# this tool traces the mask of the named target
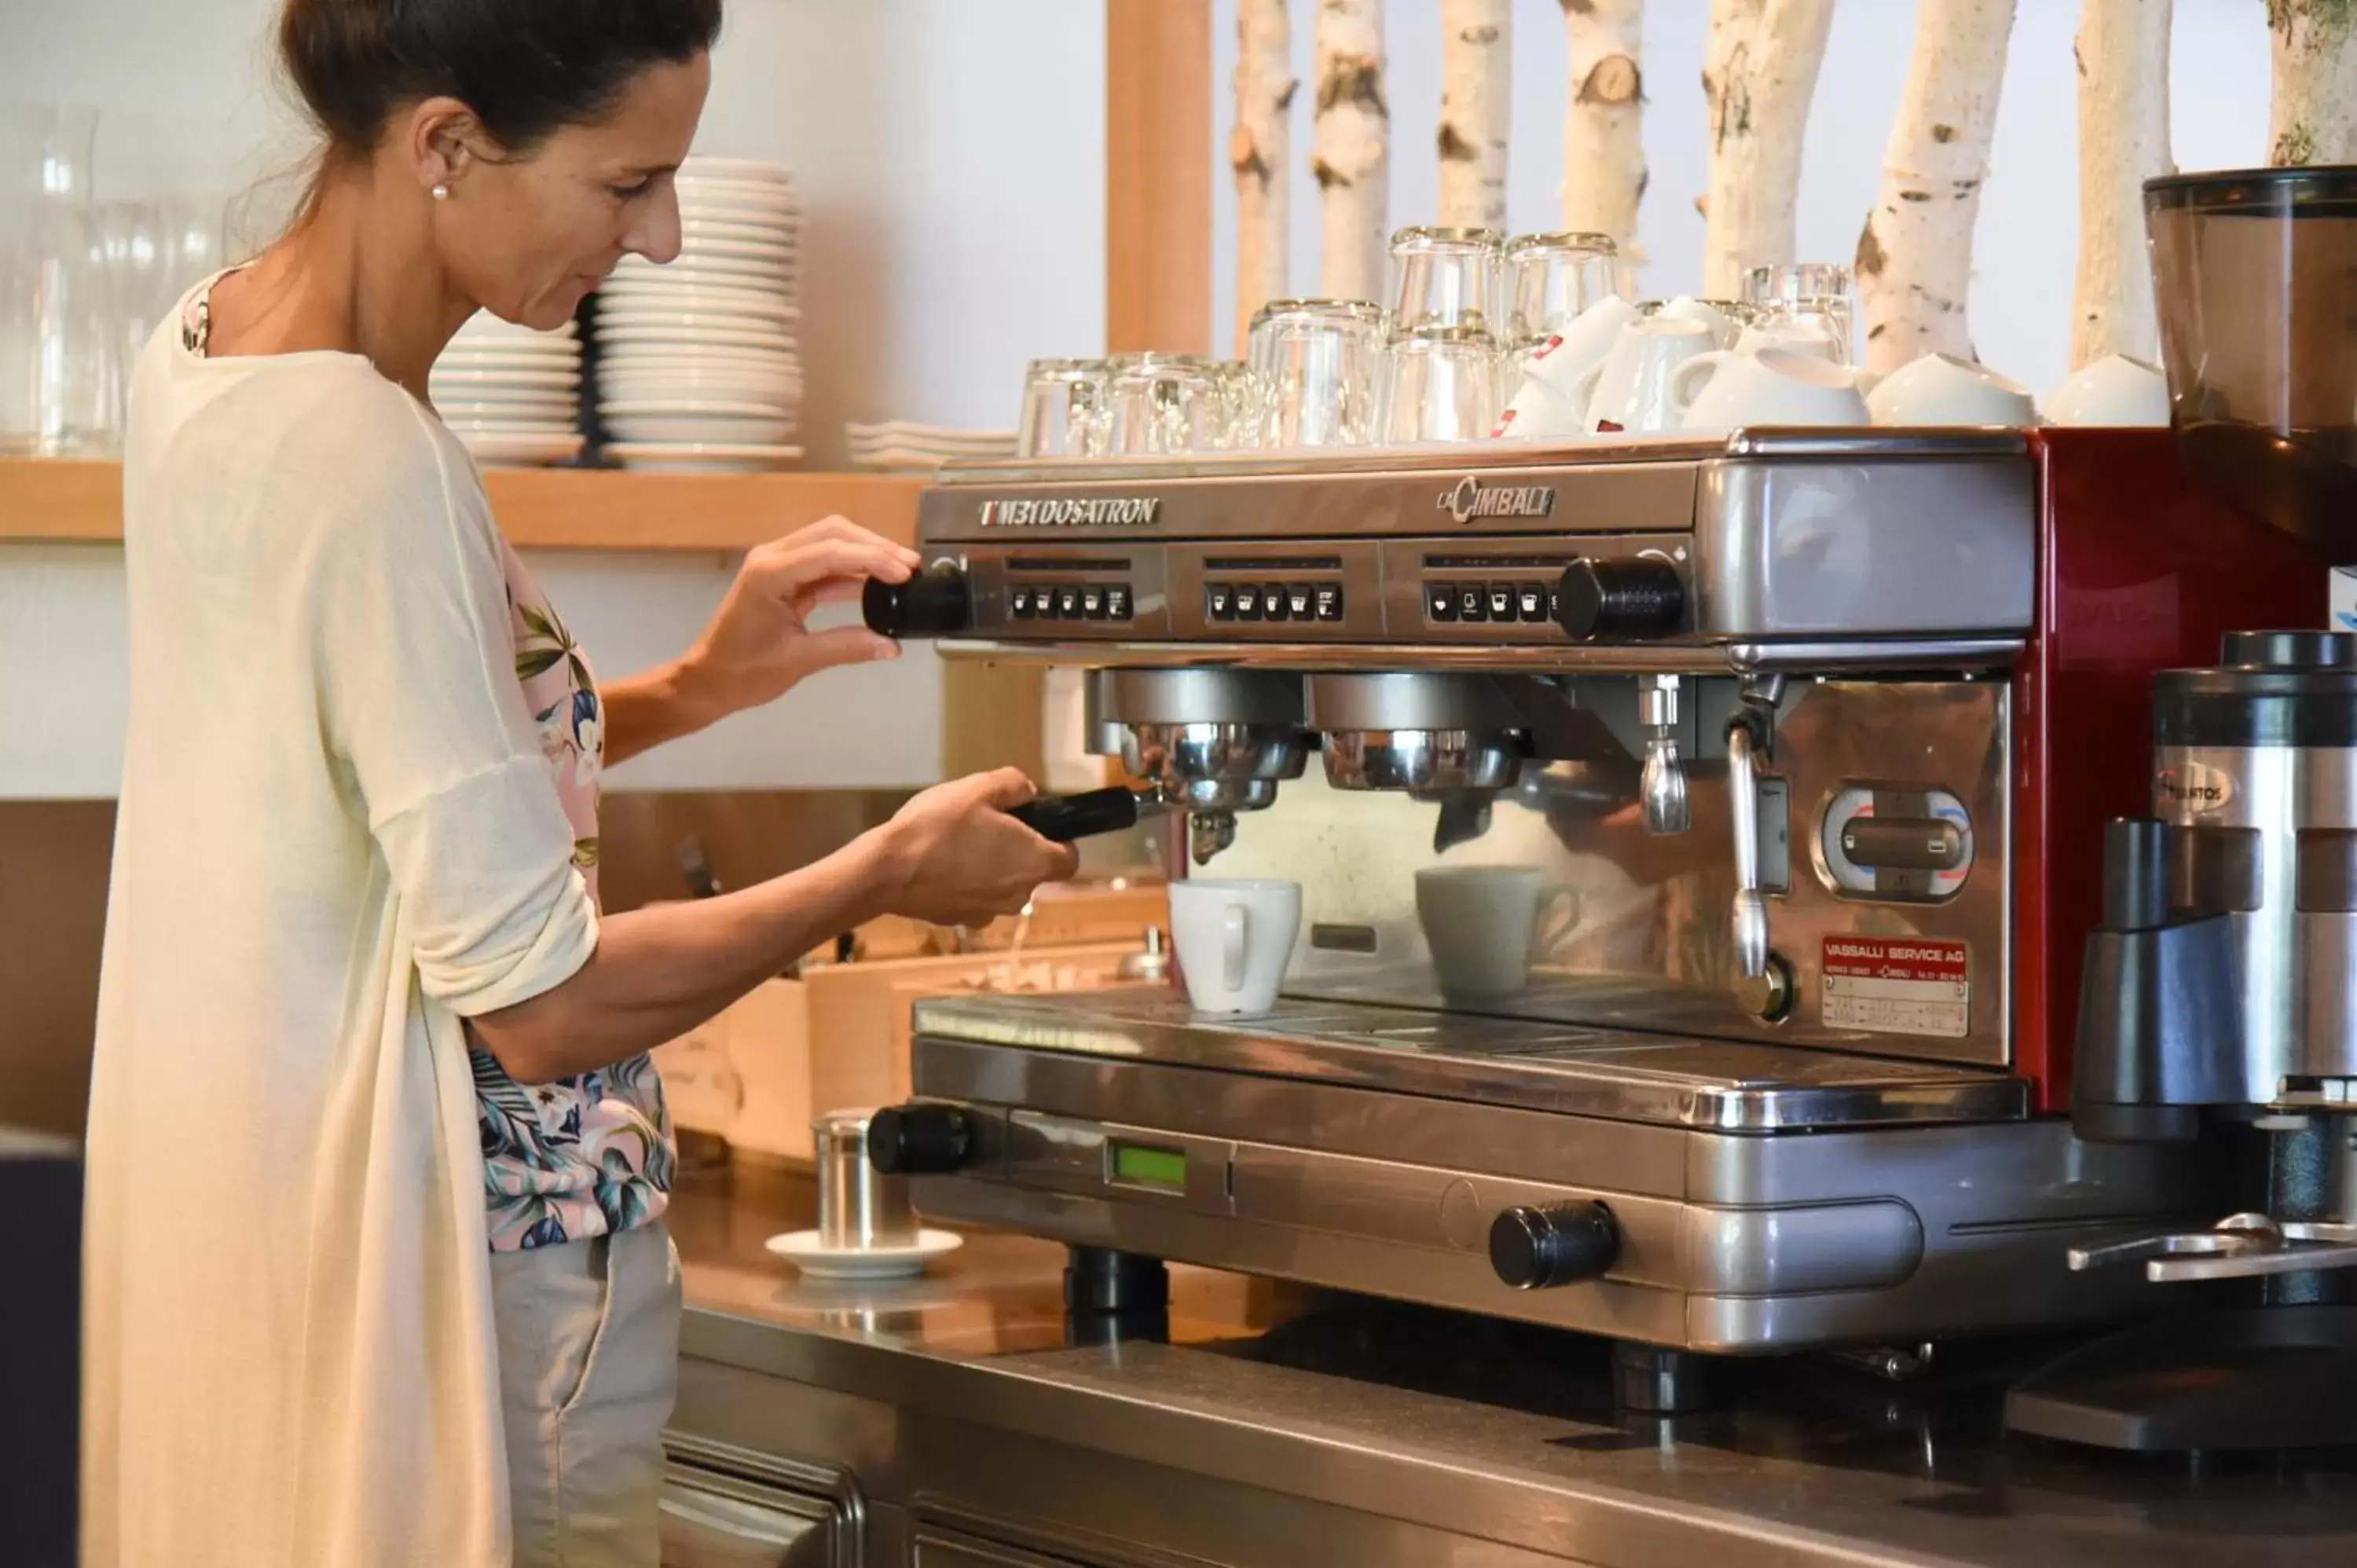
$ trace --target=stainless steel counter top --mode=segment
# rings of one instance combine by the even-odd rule
[[[1824,1357],[1726,1365],[1722,1408],[1674,1421],[1615,1418],[1600,1343],[1550,1330],[1302,1292],[1207,1271],[1173,1268],[1169,1342],[1072,1343],[1062,1321],[1060,1248],[1021,1238],[976,1236],[926,1280],[867,1286],[808,1284],[760,1248],[764,1237],[809,1223],[806,1185],[708,1175],[686,1179],[672,1210],[691,1307],[682,1343],[692,1383],[697,1362],[754,1372],[892,1406],[903,1444],[929,1423],[1058,1443],[1495,1543],[1498,1563],[1547,1556],[1595,1563],[1970,1563],[2018,1568],[2233,1563],[2239,1568],[2357,1561],[2357,1453],[2218,1462],[2146,1460],[1998,1436],[1997,1394],[2038,1348],[1953,1355],[1919,1382],[1898,1385]]]

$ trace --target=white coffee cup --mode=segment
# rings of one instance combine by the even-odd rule
[[[1617,295],[1604,296],[1587,307],[1560,334],[1531,354],[1524,367],[1529,373],[1544,380],[1573,406],[1577,419],[1586,420],[1587,394],[1594,383],[1594,375],[1613,348],[1624,328],[1642,318],[1637,307]]]
[[[1535,374],[1527,374],[1491,433],[1492,438],[1513,439],[1576,438],[1586,434],[1578,408],[1547,381]]]
[[[1570,888],[1552,885],[1537,868],[1511,865],[1466,865],[1426,868],[1415,874],[1415,906],[1438,983],[1445,993],[1471,996],[1503,996],[1524,989],[1534,961],[1560,946],[1577,924],[1577,897]],[[1542,931],[1541,918],[1560,907],[1561,912]]]
[[[1629,325],[1599,369],[1588,401],[1587,427],[1595,432],[1609,424],[1630,433],[1653,433],[1676,429],[1684,418],[1688,400],[1678,393],[1677,372],[1687,360],[1714,350],[1710,329],[1699,322],[1657,317]]]
[[[1298,883],[1269,879],[1185,879],[1168,886],[1173,947],[1193,1010],[1202,1015],[1260,1015],[1272,1011],[1289,962],[1300,922],[1302,892]]]
[[[1684,424],[1686,429],[1731,429],[1746,425],[1861,425],[1869,422],[1867,402],[1857,389],[1853,371],[1803,349],[1773,346],[1750,353],[1723,351],[1695,357],[1679,368],[1677,391],[1689,403]]]
[[[2165,426],[2170,423],[2170,405],[2165,375],[2159,367],[2128,356],[2114,354],[2095,360],[2075,371],[2040,401],[2040,413],[2050,424],[2076,426],[2145,427]]]
[[[1711,333],[1714,347],[1724,349],[1733,347],[1738,339],[1739,328],[1736,321],[1712,305],[1688,295],[1679,295],[1664,304],[1655,316],[1654,319],[1684,320],[1701,324]]]
[[[1838,344],[1832,335],[1805,322],[1746,325],[1735,346],[1735,352],[1742,354],[1755,354],[1766,348],[1781,348],[1810,354],[1829,361],[1839,361]]]
[[[2018,383],[1983,365],[1935,351],[1921,357],[1882,379],[1867,399],[1875,424],[1925,426],[1949,425],[2024,427],[2038,422],[2032,393]]]

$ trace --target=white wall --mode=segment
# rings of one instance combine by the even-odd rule
[[[1986,361],[2041,389],[2065,372],[2076,234],[2076,87],[2072,48],[2082,0],[2020,0],[1975,249],[1975,275],[1970,307],[1975,348]],[[1839,0],[1806,137],[1798,219],[1800,259],[1848,261],[1878,188],[1882,156],[1912,46],[1915,6],[1910,0]],[[1644,291],[1662,298],[1699,288],[1703,222],[1693,203],[1706,187],[1706,112],[1700,86],[1708,0],[1650,0],[1644,38],[1645,138],[1652,179],[1640,215],[1640,241],[1650,255]],[[2239,166],[2264,162],[2269,69],[2264,9],[2254,0],[2176,0],[2171,84],[2175,155],[2181,168]],[[1557,228],[1562,116],[1568,83],[1560,0],[1515,0],[1510,220],[1515,232]],[[1432,220],[1437,199],[1437,127],[1441,87],[1439,0],[1386,0],[1394,227]],[[1297,292],[1316,293],[1318,238],[1315,184],[1308,177],[1312,91],[1296,97],[1292,276]],[[1214,318],[1224,333],[1232,318],[1234,195],[1224,172],[1216,186],[1214,252],[1220,264]],[[1234,63],[1234,0],[1217,0],[1214,78],[1225,95]],[[1314,81],[1313,6],[1294,5],[1295,70],[1305,83]],[[1232,108],[1224,95],[1215,118],[1217,147],[1223,147]]]
[[[708,152],[777,158],[794,167],[804,196],[806,425],[814,463],[835,461],[843,420],[907,417],[977,428],[1012,425],[1024,360],[1038,354],[1094,352],[1103,338],[1103,7],[1084,0],[729,0],[700,147]],[[303,136],[274,80],[267,45],[275,0],[0,0],[0,107],[48,101],[100,106],[100,194],[143,195],[155,188],[239,190],[299,157]],[[107,796],[117,787],[124,702],[123,600],[119,552],[102,548],[0,547],[0,797]],[[928,651],[915,650],[895,665],[830,675],[782,703],[616,770],[620,788],[899,787],[939,779],[940,667]],[[533,564],[605,672],[619,674],[677,653],[695,635],[727,582],[726,567],[710,559],[537,557]]]

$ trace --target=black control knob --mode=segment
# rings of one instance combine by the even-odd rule
[[[862,591],[863,618],[869,630],[894,639],[953,635],[970,628],[973,617],[971,598],[965,570],[953,561],[939,561],[919,572],[902,584],[890,584],[870,578]]]
[[[1566,567],[1558,585],[1556,619],[1574,640],[1584,641],[1609,639],[1641,639],[1665,636],[1679,630],[1684,612],[1684,585],[1674,567],[1663,561],[1646,559],[1580,560]]]
[[[1524,1290],[1552,1288],[1602,1275],[1617,1259],[1620,1240],[1617,1223],[1606,1204],[1592,1200],[1548,1206],[1517,1206],[1501,1213],[1491,1226],[1489,1240],[1490,1257],[1496,1273],[1507,1285]]]
[[[954,1173],[969,1162],[974,1153],[973,1120],[963,1109],[947,1104],[912,1103],[874,1112],[868,1122],[867,1147],[870,1163],[881,1173],[906,1175],[942,1175]]]

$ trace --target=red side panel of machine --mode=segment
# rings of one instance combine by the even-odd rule
[[[2325,626],[2329,568],[2316,554],[2287,534],[2228,510],[2185,477],[2168,430],[2048,429],[2029,433],[2040,477],[2041,553],[2036,626],[2017,682],[2014,915],[2017,1069],[2034,1082],[2041,1109],[2067,1110],[2084,936],[2101,915],[2102,823],[2150,811],[2149,676],[2159,669],[2215,664],[2226,630]]]

